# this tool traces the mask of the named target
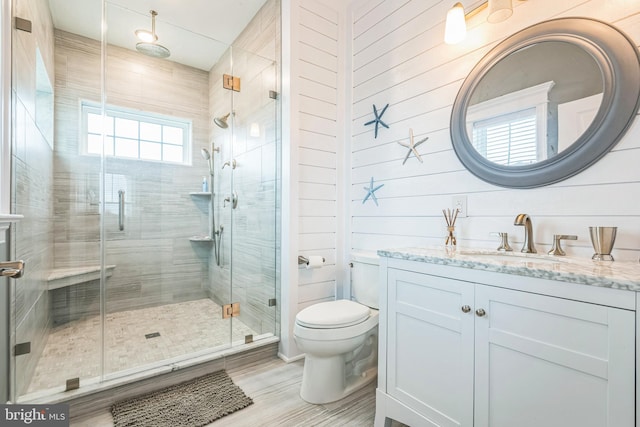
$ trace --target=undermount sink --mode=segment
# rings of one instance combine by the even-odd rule
[[[516,261],[536,263],[566,263],[568,260],[554,256],[542,254],[538,254],[515,252],[500,252],[494,251],[472,250],[458,250],[457,253],[461,255],[483,258],[488,258],[503,261]]]

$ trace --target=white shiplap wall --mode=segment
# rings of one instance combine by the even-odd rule
[[[580,239],[562,244],[569,255],[589,257],[592,253],[587,227],[591,225],[618,225],[618,235],[613,253],[617,260],[637,260],[640,252],[640,120],[636,120],[625,136],[611,152],[587,170],[565,181],[539,189],[513,190],[494,186],[480,180],[465,170],[453,151],[449,131],[449,122],[452,105],[463,81],[477,61],[501,40],[523,28],[548,19],[573,16],[590,17],[613,24],[640,44],[640,2],[633,0],[542,0],[514,2],[514,13],[507,21],[497,24],[486,24],[486,10],[469,20],[467,39],[459,45],[451,46],[443,44],[444,20],[447,10],[454,3],[431,0],[371,0],[355,3],[351,17],[353,80],[351,139],[351,248],[374,249],[389,247],[443,245],[444,225],[441,210],[452,206],[452,195],[467,195],[469,217],[458,219],[458,245],[492,248],[498,244],[488,233],[492,231],[509,231],[512,247],[520,249],[523,239],[523,228],[511,225],[518,212],[532,216],[537,252],[548,252],[553,234],[576,234]],[[425,163],[420,163],[413,156],[402,166],[406,150],[396,142],[408,140],[409,128],[413,128],[416,140],[428,136],[429,140],[418,148]],[[372,104],[380,108],[390,103],[383,119],[391,129],[381,129],[375,140],[372,127],[363,125],[373,117]],[[379,203],[378,208],[370,201],[363,205],[364,190],[372,176],[384,187],[376,193]],[[465,1],[464,7],[472,6],[475,2]]]
[[[282,0],[282,38],[283,42],[282,69],[283,179],[282,210],[283,264],[281,305],[282,313],[280,355],[286,360],[293,360],[301,355],[293,339],[293,328],[296,314],[305,307],[318,302],[332,300],[341,294],[342,284],[337,272],[343,270],[342,247],[344,220],[339,221],[338,212],[344,211],[346,188],[337,184],[344,182],[345,169],[342,162],[347,122],[345,111],[344,85],[345,59],[345,11],[339,0]],[[307,270],[296,265],[297,255],[320,255],[327,260],[322,268]]]
[[[298,246],[299,254],[306,256],[319,255],[326,259],[326,264],[321,269],[299,269],[298,310],[317,302],[334,299],[336,295],[336,283],[337,177],[338,125],[338,55],[339,15],[337,11],[315,0],[301,0],[298,4],[297,75],[299,128],[297,141],[298,149],[298,187],[299,203]]]

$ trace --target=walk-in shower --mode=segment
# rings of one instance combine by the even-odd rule
[[[250,0],[222,14],[215,8],[198,9],[199,2],[188,0],[158,8],[154,26],[172,56],[162,60],[137,53],[135,30],[149,26],[148,2],[141,0],[13,0],[12,15],[32,22],[32,32],[12,28],[12,212],[25,218],[11,228],[9,258],[26,261],[24,276],[10,283],[11,399],[17,402],[56,400],[74,388],[97,389],[104,384],[171,370],[174,364],[243,350],[248,344],[277,342],[279,167],[278,101],[268,95],[278,89],[280,0]],[[235,112],[223,130],[213,122],[224,111]],[[225,75],[242,81],[241,90],[224,88]],[[224,34],[211,33],[218,28],[228,28]],[[235,25],[216,24],[217,18]]]

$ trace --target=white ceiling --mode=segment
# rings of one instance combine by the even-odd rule
[[[156,19],[156,32],[159,43],[171,51],[170,60],[208,71],[251,20],[266,0],[106,0],[107,43],[134,50],[138,40],[133,32],[137,29],[151,29],[151,17],[149,11],[154,10],[158,12]],[[97,40],[101,39],[101,0],[49,0],[54,26],[59,29],[91,38]]]

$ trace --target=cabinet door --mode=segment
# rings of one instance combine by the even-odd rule
[[[462,312],[462,306],[473,307],[473,284],[401,270],[388,269],[388,307],[387,390],[389,394],[426,418],[435,426],[473,426],[473,324],[474,320],[473,311]]]
[[[485,286],[476,285],[476,309],[485,309],[485,316],[476,316],[475,403],[475,427],[481,427],[574,427],[630,427],[634,425],[634,344],[635,340],[634,313],[626,310]]]

